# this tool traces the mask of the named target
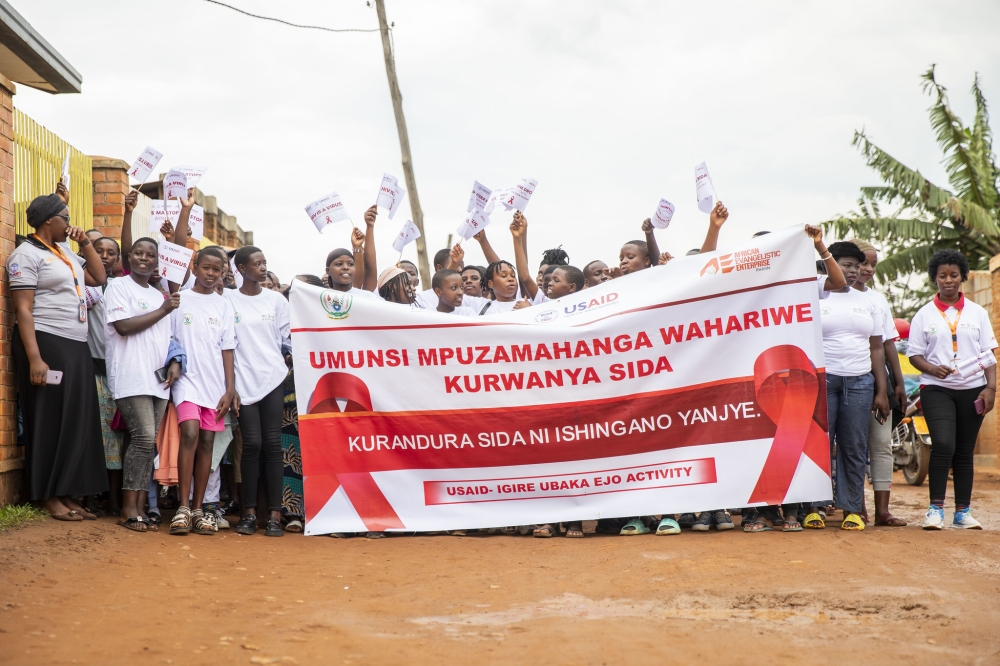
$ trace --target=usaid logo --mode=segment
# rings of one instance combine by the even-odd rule
[[[579,314],[587,310],[591,310],[609,305],[617,300],[619,296],[616,292],[612,292],[597,298],[593,298],[588,301],[581,301],[564,307],[564,311],[567,316]]]

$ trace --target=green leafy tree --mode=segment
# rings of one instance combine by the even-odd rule
[[[937,83],[933,65],[922,77],[922,89],[934,98],[929,114],[932,129],[944,154],[943,163],[952,191],[931,183],[918,171],[904,165],[870,141],[864,130],[855,132],[853,145],[859,148],[868,165],[878,173],[884,185],[862,188],[857,211],[823,223],[824,229],[832,229],[837,238],[865,238],[882,249],[875,279],[889,287],[889,299],[896,314],[909,319],[915,311],[934,291],[923,274],[930,256],[939,249],[954,249],[964,254],[973,270],[986,270],[991,257],[1000,253],[998,170],[992,148],[992,139],[986,101],[981,90],[977,73],[971,91],[977,108],[972,127],[966,127],[950,107],[946,88]]]

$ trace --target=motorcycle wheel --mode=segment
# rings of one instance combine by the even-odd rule
[[[928,472],[930,456],[930,446],[922,441],[916,434],[912,428],[909,434],[910,441],[909,442],[913,454],[909,462],[902,468],[904,477],[909,485],[918,486],[923,484],[926,478]]]

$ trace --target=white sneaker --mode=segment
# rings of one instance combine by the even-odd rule
[[[922,527],[925,530],[940,530],[944,528],[945,515],[943,509],[932,505],[929,507],[925,516],[925,520]]]
[[[971,514],[971,508],[958,511],[955,512],[952,527],[958,529],[974,529],[983,530],[982,526]]]

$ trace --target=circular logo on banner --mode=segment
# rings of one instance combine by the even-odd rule
[[[346,294],[332,290],[324,290],[320,296],[321,305],[329,318],[337,320],[348,318],[353,298],[350,294]]]
[[[148,307],[148,302],[144,299],[139,298],[137,302],[138,307],[143,310],[147,310],[149,306]]]
[[[552,321],[558,317],[558,314],[556,310],[550,310],[546,310],[540,313],[534,318],[536,322],[541,323],[546,323]]]
[[[183,323],[184,325],[188,325],[192,324],[193,320],[193,315],[189,313],[185,313],[182,318]]]
[[[237,312],[234,315],[234,319],[236,324],[237,324],[241,323],[242,317],[241,313]]]

